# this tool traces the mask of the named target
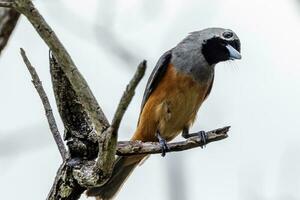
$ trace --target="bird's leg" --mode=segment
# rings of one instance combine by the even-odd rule
[[[184,127],[182,131],[182,134],[181,134],[183,138],[188,139],[190,137],[191,137],[189,133],[189,128],[188,127]]]
[[[206,132],[202,130],[196,133],[189,133],[189,128],[185,127],[182,132],[182,137],[184,137],[186,139],[191,138],[189,137],[199,136],[201,140],[204,143],[201,146],[201,148],[205,147],[208,137]]]
[[[157,131],[156,136],[158,138],[162,151],[161,155],[163,158],[166,154],[166,153],[169,149],[169,147],[167,145],[167,141],[161,136],[159,131]]]

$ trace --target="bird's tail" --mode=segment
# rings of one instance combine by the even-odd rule
[[[144,157],[144,155],[136,155],[138,156],[120,157],[117,159],[113,170],[112,175],[108,182],[103,185],[104,186],[92,188],[87,191],[87,195],[90,196],[97,196],[97,200],[111,200],[115,196],[122,186],[131,173]]]

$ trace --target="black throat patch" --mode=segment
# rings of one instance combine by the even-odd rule
[[[218,37],[214,37],[210,39],[205,41],[205,42],[202,46],[202,52],[206,60],[210,65],[215,64],[219,63],[217,62],[225,61],[229,59],[229,53],[226,47],[226,43],[228,42]]]

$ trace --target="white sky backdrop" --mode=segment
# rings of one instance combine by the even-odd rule
[[[178,195],[184,192],[189,200],[198,199],[213,200],[217,199],[230,200],[263,200],[300,199],[300,136],[299,132],[300,98],[300,68],[299,64],[300,34],[300,4],[294,0],[226,0],[184,0],[145,1],[133,0],[106,1],[87,0],[35,1],[37,6],[63,42],[88,82],[108,118],[111,119],[120,97],[136,66],[143,59],[148,59],[147,77],[161,54],[178,43],[189,32],[215,26],[230,28],[239,35],[242,45],[242,61],[219,64],[216,68],[215,82],[211,95],[202,107],[192,130],[207,130],[228,125],[232,126],[228,139],[208,145],[204,150],[198,149],[180,153],[169,154],[163,159],[159,156],[153,156],[141,167],[134,172],[117,198],[123,200],[127,199],[160,200],[171,199],[169,187],[176,188]],[[45,199],[51,186],[57,169],[61,161],[58,152],[50,134],[42,106],[19,54],[19,48],[23,47],[40,75],[54,109],[55,105],[50,81],[48,61],[48,49],[24,17],[22,18],[0,60],[0,90],[2,94],[0,101],[0,177],[1,199],[29,199],[34,200]],[[95,33],[95,23],[113,31],[122,45],[135,55],[135,60],[131,65],[117,58],[104,47]],[[120,139],[127,140],[134,131],[144,88],[146,83],[146,77],[138,88],[137,93],[123,121],[120,133]],[[172,170],[171,164],[180,166],[183,179],[183,185],[173,185],[169,181],[168,170]]]

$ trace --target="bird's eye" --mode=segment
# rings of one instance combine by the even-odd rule
[[[229,31],[225,32],[224,31],[223,36],[224,38],[228,39],[233,37],[233,33],[231,32],[227,32]]]

